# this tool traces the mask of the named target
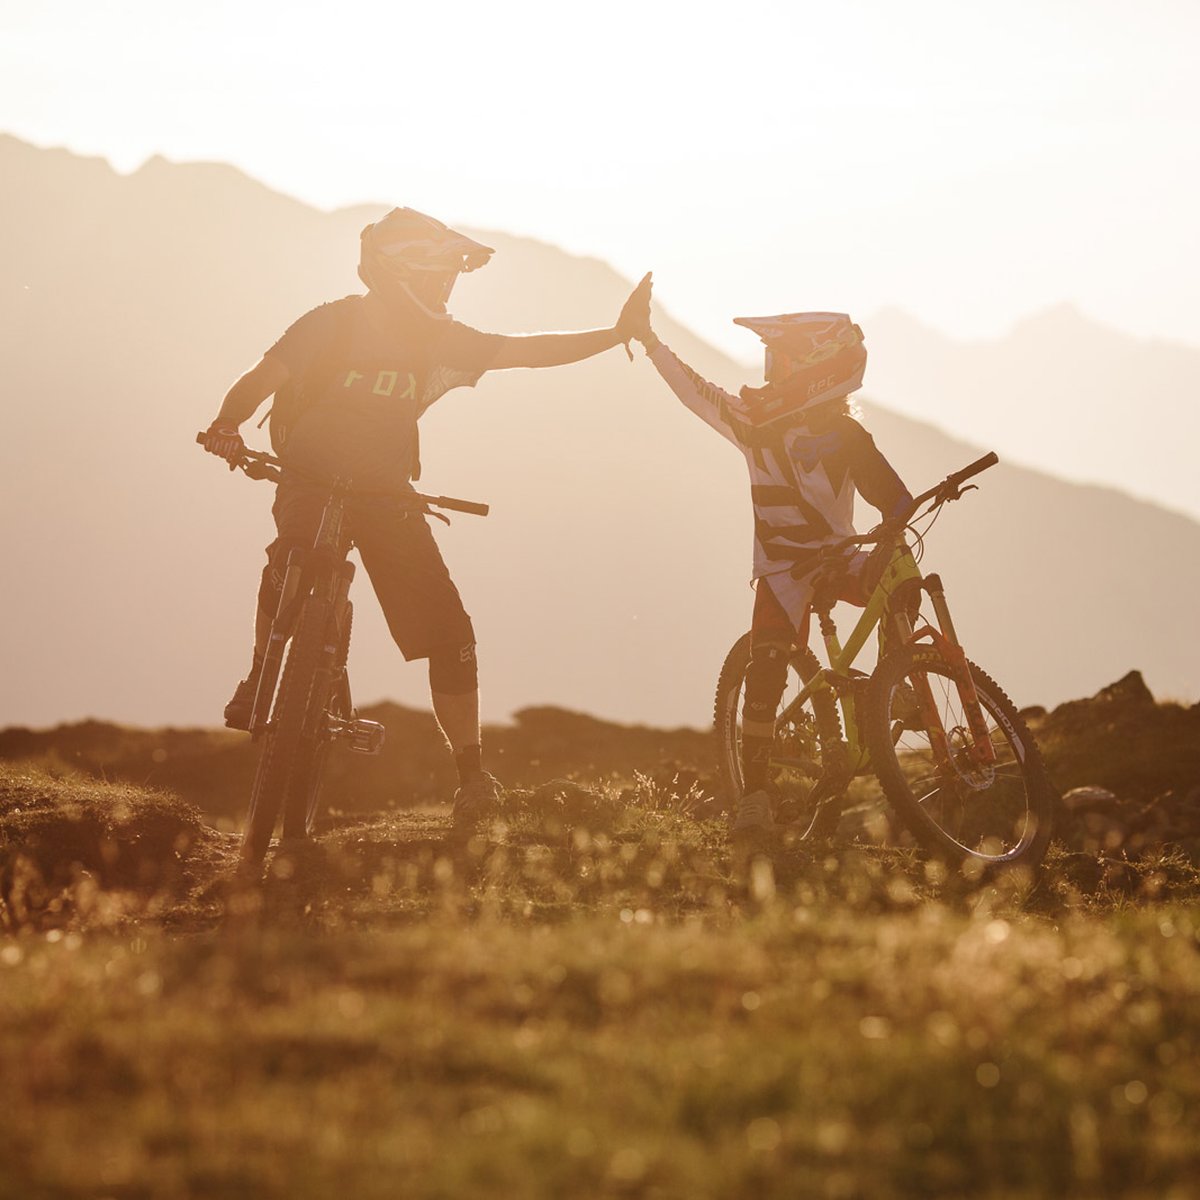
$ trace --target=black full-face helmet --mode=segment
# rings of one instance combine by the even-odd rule
[[[409,208],[396,208],[362,231],[359,276],[368,289],[390,303],[405,307],[414,306],[429,317],[447,319],[446,305],[459,274],[477,269],[489,261],[493,250],[455,231],[433,218]]]

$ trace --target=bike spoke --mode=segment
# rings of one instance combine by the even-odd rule
[[[929,732],[912,728],[908,716],[887,714],[893,754],[919,811],[947,838],[964,851],[985,858],[1001,858],[1020,846],[1031,830],[1033,818],[1026,790],[1024,767],[1006,733],[980,699],[989,739],[995,749],[995,761],[989,765],[978,762],[971,749],[976,743],[969,727],[957,685],[948,667],[945,672],[926,671],[911,678],[903,689],[898,685],[890,692],[890,705],[911,705],[911,695],[919,695],[923,683],[933,698],[952,754],[950,764],[940,764]],[[945,775],[948,767],[953,770],[953,777]]]

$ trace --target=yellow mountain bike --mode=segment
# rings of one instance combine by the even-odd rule
[[[993,679],[967,658],[959,642],[939,575],[923,575],[916,562],[923,535],[912,526],[975,487],[963,483],[999,461],[993,452],[955,473],[916,498],[903,516],[821,550],[813,604],[829,663],[823,668],[808,646],[793,646],[787,691],[777,717],[771,774],[778,796],[777,813],[802,839],[828,836],[836,829],[852,780],[874,774],[891,807],[914,837],[929,850],[954,864],[974,860],[985,868],[1019,865],[1037,868],[1048,846],[1057,799],[1035,742],[1013,704]],[[740,714],[751,639],[747,633],[729,650],[719,678],[714,709],[721,775],[732,795],[742,790]],[[844,586],[853,550],[873,545],[860,577],[869,596],[861,618],[842,646],[831,612]],[[877,630],[879,662],[869,674],[855,669],[854,662]]]

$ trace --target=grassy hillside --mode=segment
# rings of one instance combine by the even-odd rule
[[[890,913],[848,902],[772,903],[755,913],[716,903],[680,922],[656,909],[601,906],[548,921],[488,904],[486,890],[461,887],[443,876],[419,922],[397,901],[392,921],[365,928],[323,908],[313,928],[258,928],[178,937],[139,928],[10,940],[0,950],[0,1060],[11,1114],[0,1130],[0,1194],[16,1197],[521,1197],[1186,1196],[1200,1166],[1200,1087],[1191,1063],[1200,1028],[1194,997],[1200,978],[1195,904],[1051,920],[1010,911],[928,905]]]
[[[0,1198],[405,1197],[1187,1196],[1200,1166],[1200,1087],[1192,1062],[1200,1036],[1200,844],[1186,829],[1133,822],[1154,805],[1181,821],[1195,805],[1195,711],[1148,703],[1132,677],[1079,707],[1036,716],[1052,760],[1094,764],[1037,888],[1018,878],[982,890],[926,862],[911,848],[858,841],[781,851],[773,871],[734,877],[723,824],[701,778],[640,771],[517,788],[493,825],[457,851],[446,842],[446,808],[418,808],[334,819],[304,855],[276,854],[261,890],[231,884],[236,841],[174,793],[99,779],[41,748],[42,764],[0,763],[0,1067],[10,1111],[0,1130]],[[1176,757],[1138,793],[1119,781],[1139,755],[1176,746]],[[595,762],[615,762],[613,743],[579,718]],[[672,739],[642,730],[651,757]]]
[[[1200,801],[1190,795],[1200,783],[1200,707],[1156,702],[1138,672],[1132,672],[1090,698],[1066,703],[1052,710],[1026,710],[1059,791],[1091,789],[1090,795],[1073,797],[1074,807],[1106,810],[1116,823],[1164,841],[1199,836]],[[209,729],[135,729],[94,720],[39,730],[16,727],[0,730],[0,761],[34,763],[49,771],[164,788],[199,807],[210,821],[230,830],[243,813],[258,752],[244,734]],[[489,766],[512,787],[534,788],[549,779],[565,777],[624,785],[642,777],[661,790],[685,793],[692,789],[716,811],[725,804],[714,775],[715,753],[709,732],[686,728],[667,730],[611,722],[553,707],[520,710],[511,723],[484,729]],[[324,792],[326,809],[344,817],[438,803],[452,795],[455,779],[454,765],[430,714],[392,703],[363,708],[363,715],[386,725],[388,738],[381,756],[368,758],[339,753],[330,756]]]
[[[142,730],[92,720],[37,731],[18,727],[0,730],[0,760],[37,762],[48,768],[169,789],[200,807],[211,818],[241,818],[253,777],[258,750],[244,734],[221,730],[174,729]],[[556,708],[544,707],[519,711],[511,724],[484,728],[489,766],[512,786],[532,786],[555,776],[584,775],[592,779],[630,778],[644,772],[685,789],[700,777],[710,786],[713,755],[709,734],[693,729],[664,730],[619,724]],[[438,802],[453,793],[456,777],[453,761],[430,712],[383,704],[363,708],[360,715],[384,723],[388,738],[379,757],[331,754],[324,789],[325,807],[336,812],[359,813]]]

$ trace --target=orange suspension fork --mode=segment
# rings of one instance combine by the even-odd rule
[[[926,675],[918,672],[909,679],[914,691],[925,731],[929,738],[931,750],[939,768],[949,771],[952,767],[952,758],[948,739],[935,696]],[[915,632],[907,612],[899,611],[893,618],[900,645],[912,645],[927,632],[936,637],[936,632],[927,626]]]
[[[982,765],[995,763],[996,755],[964,651],[959,643],[939,575],[931,574],[925,578],[924,585],[929,595],[941,633],[936,639],[937,645],[954,670],[954,678],[972,736],[972,757]]]

